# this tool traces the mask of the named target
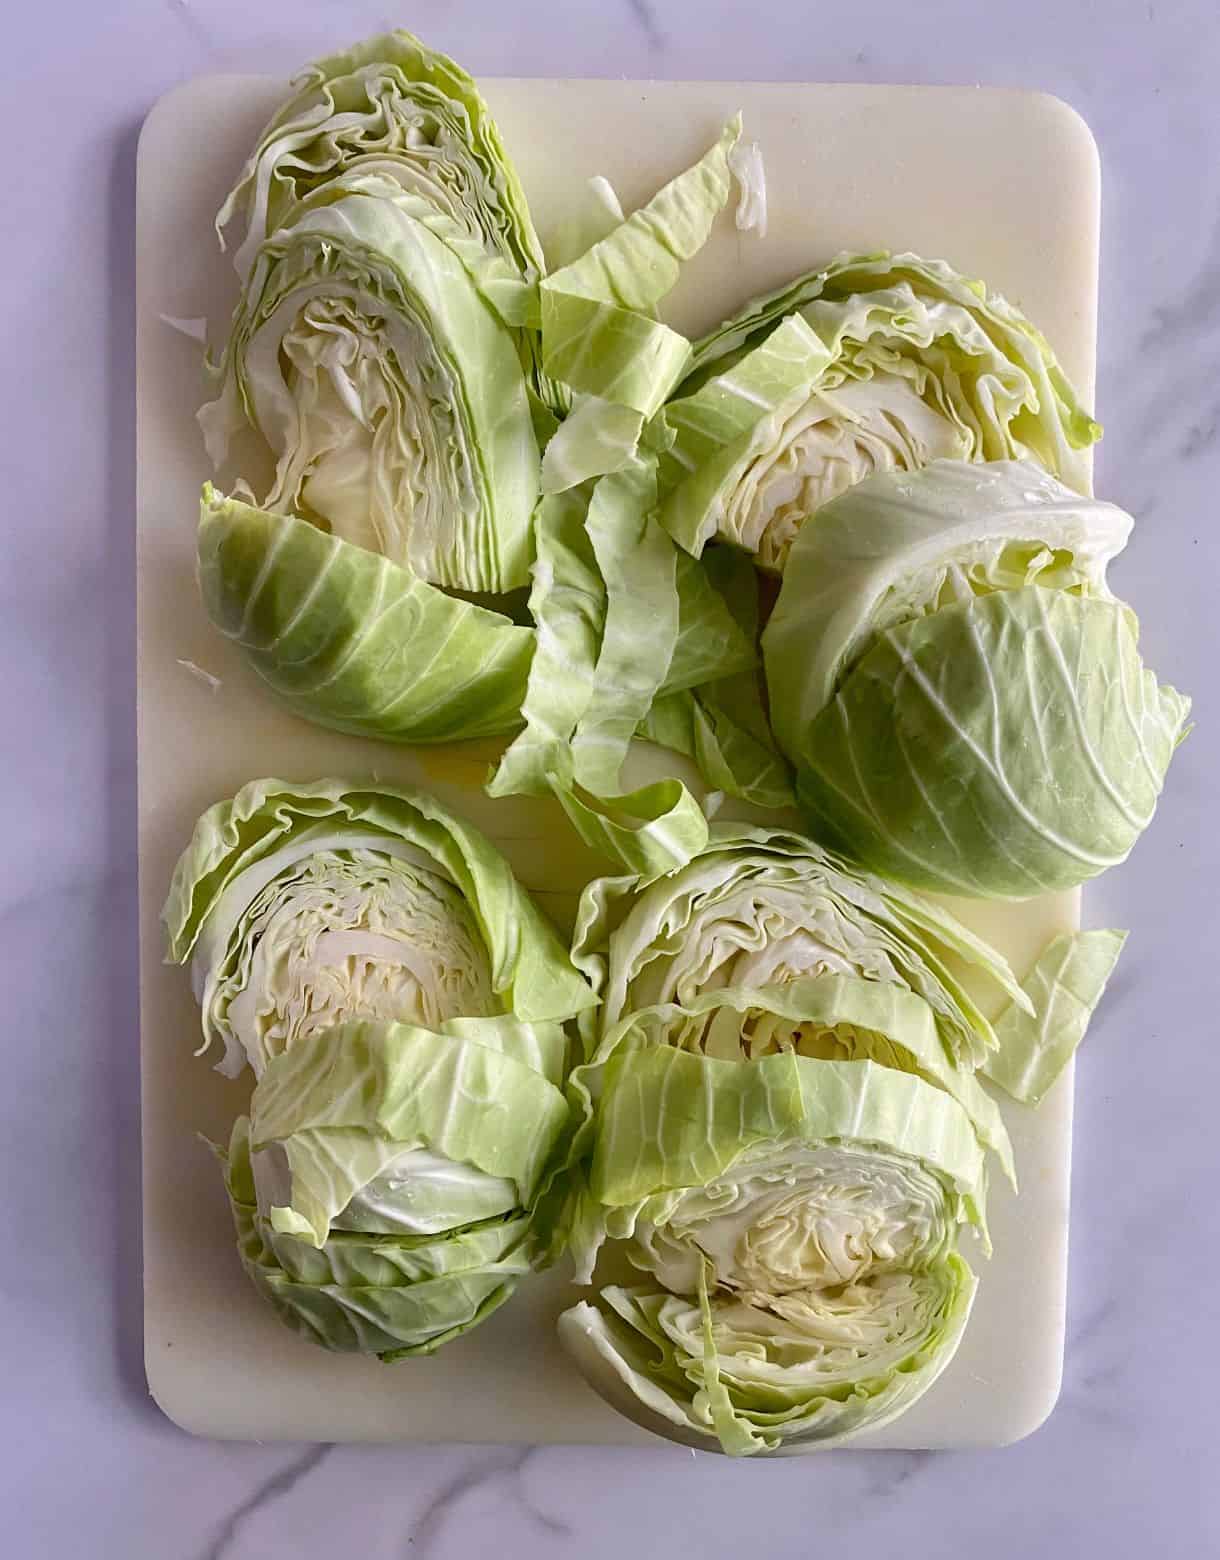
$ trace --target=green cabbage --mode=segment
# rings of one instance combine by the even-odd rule
[[[171,960],[192,962],[206,1048],[216,1040],[224,1047],[218,1068],[232,1077],[248,1062],[256,1077],[249,1118],[238,1122],[224,1162],[243,1266],[283,1320],[327,1347],[395,1357],[432,1350],[480,1321],[558,1249],[554,1199],[543,1203],[569,1134],[566,1021],[595,1000],[550,930],[490,843],[427,797],[384,786],[358,787],[333,781],[304,785],[257,781],[203,815],[176,869],[164,914]]]
[[[273,1059],[351,1019],[398,1021],[439,1031],[450,1020],[510,1016],[524,1023],[563,1021],[593,1004],[593,995],[498,852],[479,833],[424,795],[376,783],[361,787],[334,780],[303,784],[261,779],[205,812],[177,866],[163,915],[171,961],[191,964],[206,1049],[221,1044],[219,1070],[233,1077],[247,1064],[260,1076]]]
[[[1014,458],[1034,459],[1081,491],[1089,485],[1085,451],[1101,431],[1083,411],[1046,342],[1018,310],[940,262],[880,254],[844,257],[751,305],[696,346],[690,373],[662,415],[667,439],[661,456],[662,522],[682,545],[697,555],[715,537],[746,549],[763,568],[782,572],[791,544],[807,519],[830,500],[873,471],[918,469],[941,457],[977,462]]]
[[[763,642],[773,727],[780,745],[797,768],[798,797],[820,839],[880,872],[922,888],[980,897],[1022,897],[1075,885],[1125,858],[1152,816],[1173,750],[1185,732],[1190,702],[1146,671],[1138,654],[1136,618],[1106,589],[1105,566],[1124,544],[1132,522],[1120,509],[1077,495],[1028,462],[1000,462],[982,468],[944,460],[918,472],[874,475],[825,507],[797,538]]]
[[[733,988],[754,989],[831,974],[857,977],[914,992],[930,1006],[947,1061],[968,1071],[983,1063],[997,1044],[990,1024],[954,969],[964,965],[991,992],[1031,1007],[1004,960],[945,911],[910,892],[860,872],[810,840],[785,831],[717,823],[711,827],[708,843],[685,867],[643,888],[636,878],[600,878],[586,887],[578,910],[573,955],[602,1000],[598,1010],[584,1019],[587,1058],[620,1021],[643,1010],[671,1004],[685,1009],[708,993]]]
[[[952,1357],[968,1317],[976,1280],[956,1248],[961,1222],[982,1223],[983,1155],[970,1121],[956,1101],[911,1074],[865,1061],[818,1060],[787,1050],[749,1060],[720,1059],[663,1044],[610,1059],[598,1111],[590,1193],[645,1282],[605,1287],[561,1316],[559,1337],[586,1378],[607,1400],[661,1435],[738,1455],[830,1444],[890,1421],[926,1390]]]
[[[454,62],[400,29],[309,65],[292,83],[296,89],[269,122],[215,222],[223,247],[230,227],[240,235],[233,262],[244,279],[253,267],[260,244],[292,219],[302,201],[314,191],[349,172],[382,176],[416,199],[422,217],[462,261],[504,322],[519,326],[538,319],[537,285],[545,269],[542,251],[519,180],[507,156],[499,132],[473,80]]]
[[[385,557],[431,584],[464,591],[502,593],[526,584],[532,555],[530,519],[539,487],[539,458],[525,379],[513,337],[489,306],[457,256],[422,218],[418,200],[381,175],[348,172],[317,187],[259,249],[232,323],[220,397],[200,412],[213,464],[225,464],[231,439],[248,421],[264,439],[277,467],[263,507],[311,520],[330,534]]]

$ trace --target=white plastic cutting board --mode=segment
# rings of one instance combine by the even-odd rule
[[[193,583],[193,548],[199,484],[209,474],[193,417],[201,392],[197,346],[161,318],[225,317],[234,296],[233,272],[213,241],[211,218],[283,88],[261,77],[199,79],[162,99],[144,125],[138,163],[139,722],[146,1372],[153,1395],[170,1418],[198,1434],[255,1439],[660,1443],[606,1407],[567,1365],[554,1339],[553,1318],[573,1295],[560,1271],[535,1279],[485,1325],[433,1356],[392,1367],[323,1351],[283,1329],[243,1278],[217,1167],[196,1134],[224,1139],[248,1092],[191,1055],[200,1031],[185,971],[163,967],[158,916],[173,863],[200,811],[256,776],[372,775],[427,785],[490,833],[558,921],[567,922],[577,889],[599,868],[548,803],[487,801],[480,789],[492,747],[408,752],[326,733],[280,711],[204,618]],[[845,249],[905,248],[946,258],[1019,302],[1047,334],[1088,402],[1094,382],[1099,163],[1089,131],[1068,107],[1047,96],[987,90],[795,85],[500,80],[484,84],[545,238],[586,176],[607,174],[628,210],[703,151],[736,108],[764,149],[769,195],[769,236],[738,235],[727,215],[670,300],[666,317],[688,333],[706,330],[748,298]],[[957,1357],[934,1388],[902,1419],[860,1443],[899,1448],[1008,1443],[1038,1426],[1057,1398],[1063,1352],[1072,1084],[1069,1074],[1036,1114],[1007,1110],[1024,1190],[1019,1200],[997,1184],[991,1219],[996,1255],[985,1263],[974,1316]],[[1024,970],[1047,935],[1076,921],[1076,896],[1019,907],[992,907],[968,916]],[[222,679],[216,691],[179,662],[192,662]]]

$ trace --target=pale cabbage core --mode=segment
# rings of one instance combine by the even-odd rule
[[[487,951],[471,911],[455,885],[412,860],[371,848],[332,848],[292,860],[277,875],[257,886],[236,927],[224,969],[213,983],[208,1013],[217,1030],[242,1048],[233,1055],[239,1066],[247,1057],[258,1075],[268,1060],[295,1043],[345,1020],[368,1019],[414,1023],[435,1030],[449,1018],[487,1016],[497,1011]]]
[[[804,1296],[804,1304],[817,1306],[809,1292],[863,1284],[896,1270],[917,1268],[940,1252],[946,1233],[944,1188],[915,1161],[838,1145],[757,1149],[738,1160],[727,1177],[681,1194],[662,1228],[638,1227],[632,1259],[653,1273],[670,1292],[697,1292],[702,1261],[710,1263],[710,1279],[718,1291],[728,1291],[765,1310],[778,1297]]]
[[[881,371],[864,380],[848,379],[834,389],[818,389],[783,422],[777,437],[750,461],[726,507],[721,533],[754,554],[760,567],[781,573],[793,541],[806,519],[825,504],[876,471],[917,469],[939,458],[969,459],[971,444],[969,433],[921,395],[918,383],[909,376]]]
[[[324,294],[291,295],[288,305],[298,310],[280,337],[275,314],[253,340],[247,361],[252,374],[258,374],[262,357],[279,339],[276,372],[258,375],[273,404],[263,430],[280,453],[275,483],[265,507],[300,514],[343,540],[384,556],[432,582],[449,583],[460,515],[475,515],[480,507],[465,435],[454,414],[460,398],[450,369],[438,355],[426,330],[402,311],[375,312],[374,301],[332,282]]]
[[[739,872],[736,878],[720,885],[694,906],[675,908],[673,929],[661,928],[641,954],[638,970],[629,981],[630,1006],[636,1009],[662,1003],[685,1004],[701,992],[733,986],[753,987],[823,974],[844,974],[908,984],[878,940],[861,936],[860,922],[818,890],[816,883],[770,882],[765,876]]]

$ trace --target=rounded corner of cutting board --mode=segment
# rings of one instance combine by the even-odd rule
[[[1063,1382],[1063,1352],[1060,1348],[1058,1355],[1057,1368],[1038,1392],[1022,1405],[1014,1423],[1008,1426],[1000,1436],[989,1444],[997,1449],[1011,1447],[1033,1435],[1045,1425],[1054,1412],[1061,1398]]]
[[[1065,99],[1045,90],[1031,90],[1020,93],[1027,106],[1031,122],[1039,128],[1048,140],[1061,147],[1072,160],[1073,171],[1095,190],[1100,187],[1101,157],[1099,144],[1092,128],[1081,112]]]
[[[144,1358],[145,1376],[150,1398],[167,1420],[182,1432],[193,1437],[218,1438],[224,1435],[200,1410],[201,1402],[196,1381],[171,1367],[154,1352],[154,1346],[150,1341],[146,1345]]]
[[[172,87],[155,101],[145,116],[138,137],[138,159],[141,164],[159,152],[161,141],[167,137],[175,141],[180,134],[183,122],[193,122],[198,114],[209,112],[229,83],[247,83],[250,78],[231,73],[193,77]]]

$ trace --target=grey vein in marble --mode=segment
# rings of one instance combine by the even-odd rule
[[[198,1560],[230,1560],[241,1540],[243,1527],[248,1518],[274,1501],[288,1494],[309,1474],[319,1466],[332,1448],[326,1444],[310,1447],[264,1481],[238,1506],[227,1515],[217,1535],[199,1554]]]

